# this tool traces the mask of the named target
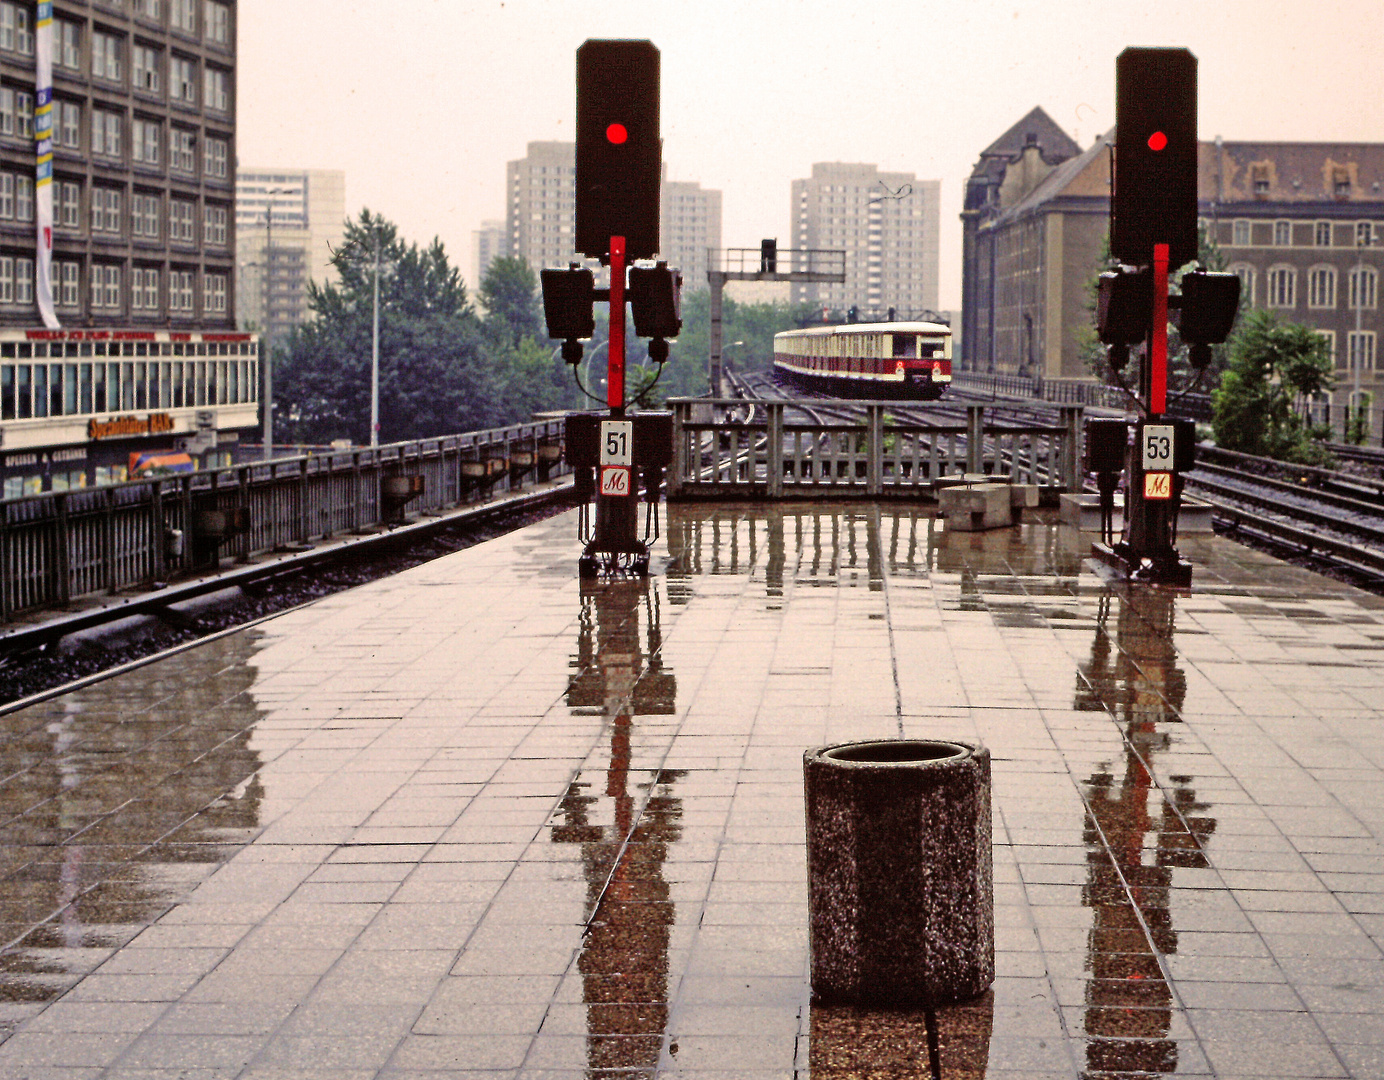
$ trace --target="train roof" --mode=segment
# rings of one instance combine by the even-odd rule
[[[838,334],[893,333],[935,333],[949,334],[952,330],[947,324],[932,322],[896,322],[860,323],[805,328],[777,333],[774,337],[793,336],[817,336]]]

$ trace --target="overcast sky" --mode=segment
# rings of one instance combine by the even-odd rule
[[[662,125],[668,177],[723,190],[723,245],[753,248],[763,236],[789,243],[789,184],[820,161],[866,162],[941,182],[941,306],[956,309],[960,294],[960,210],[964,180],[983,148],[1036,104],[1085,146],[1113,124],[1114,58],[1127,45],[1188,46],[1200,60],[1200,133],[1202,138],[1384,142],[1384,0],[1010,0],[875,0],[699,0],[677,4],[648,0],[416,0],[406,4],[381,0],[240,0],[238,154],[245,165],[344,169],[348,215],[367,205],[398,223],[407,238],[424,242],[439,235],[462,274],[470,275],[472,230],[484,219],[503,218],[505,163],[524,155],[527,141],[573,139],[575,50],[588,37],[649,38],[662,52]]]

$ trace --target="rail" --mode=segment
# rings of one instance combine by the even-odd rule
[[[0,500],[0,622],[32,610],[64,605],[84,597],[149,586],[229,557],[246,563],[257,554],[305,546],[338,533],[370,531],[402,520],[404,511],[435,512],[499,490],[514,490],[535,472],[542,479],[568,471],[561,459],[564,420],[556,419],[444,437],[285,458],[182,475],[144,479],[113,485]]]
[[[908,403],[867,403],[860,422],[797,420],[785,415],[822,405],[822,401],[758,401],[764,419],[755,423],[725,418],[727,407],[744,404],[736,399],[681,399],[669,401],[673,411],[674,449],[668,484],[668,498],[863,498],[932,496],[939,481],[968,474],[987,473],[1055,490],[1080,490],[1081,407],[1063,407],[1058,424],[1010,423],[986,418],[986,406],[968,406],[965,424],[900,421],[890,411],[908,408]]]

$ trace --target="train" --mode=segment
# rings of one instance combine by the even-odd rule
[[[851,398],[909,399],[938,400],[951,383],[952,335],[948,325],[932,322],[886,322],[815,327],[776,333],[774,340],[774,373],[780,381],[796,387]]]

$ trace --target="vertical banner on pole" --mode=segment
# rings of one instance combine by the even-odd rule
[[[60,325],[55,312],[52,284],[53,183],[52,164],[53,105],[52,88],[52,0],[38,0],[35,31],[36,73],[36,96],[34,132],[36,143],[35,216],[36,220],[36,297],[38,310],[46,328],[55,329]]]

